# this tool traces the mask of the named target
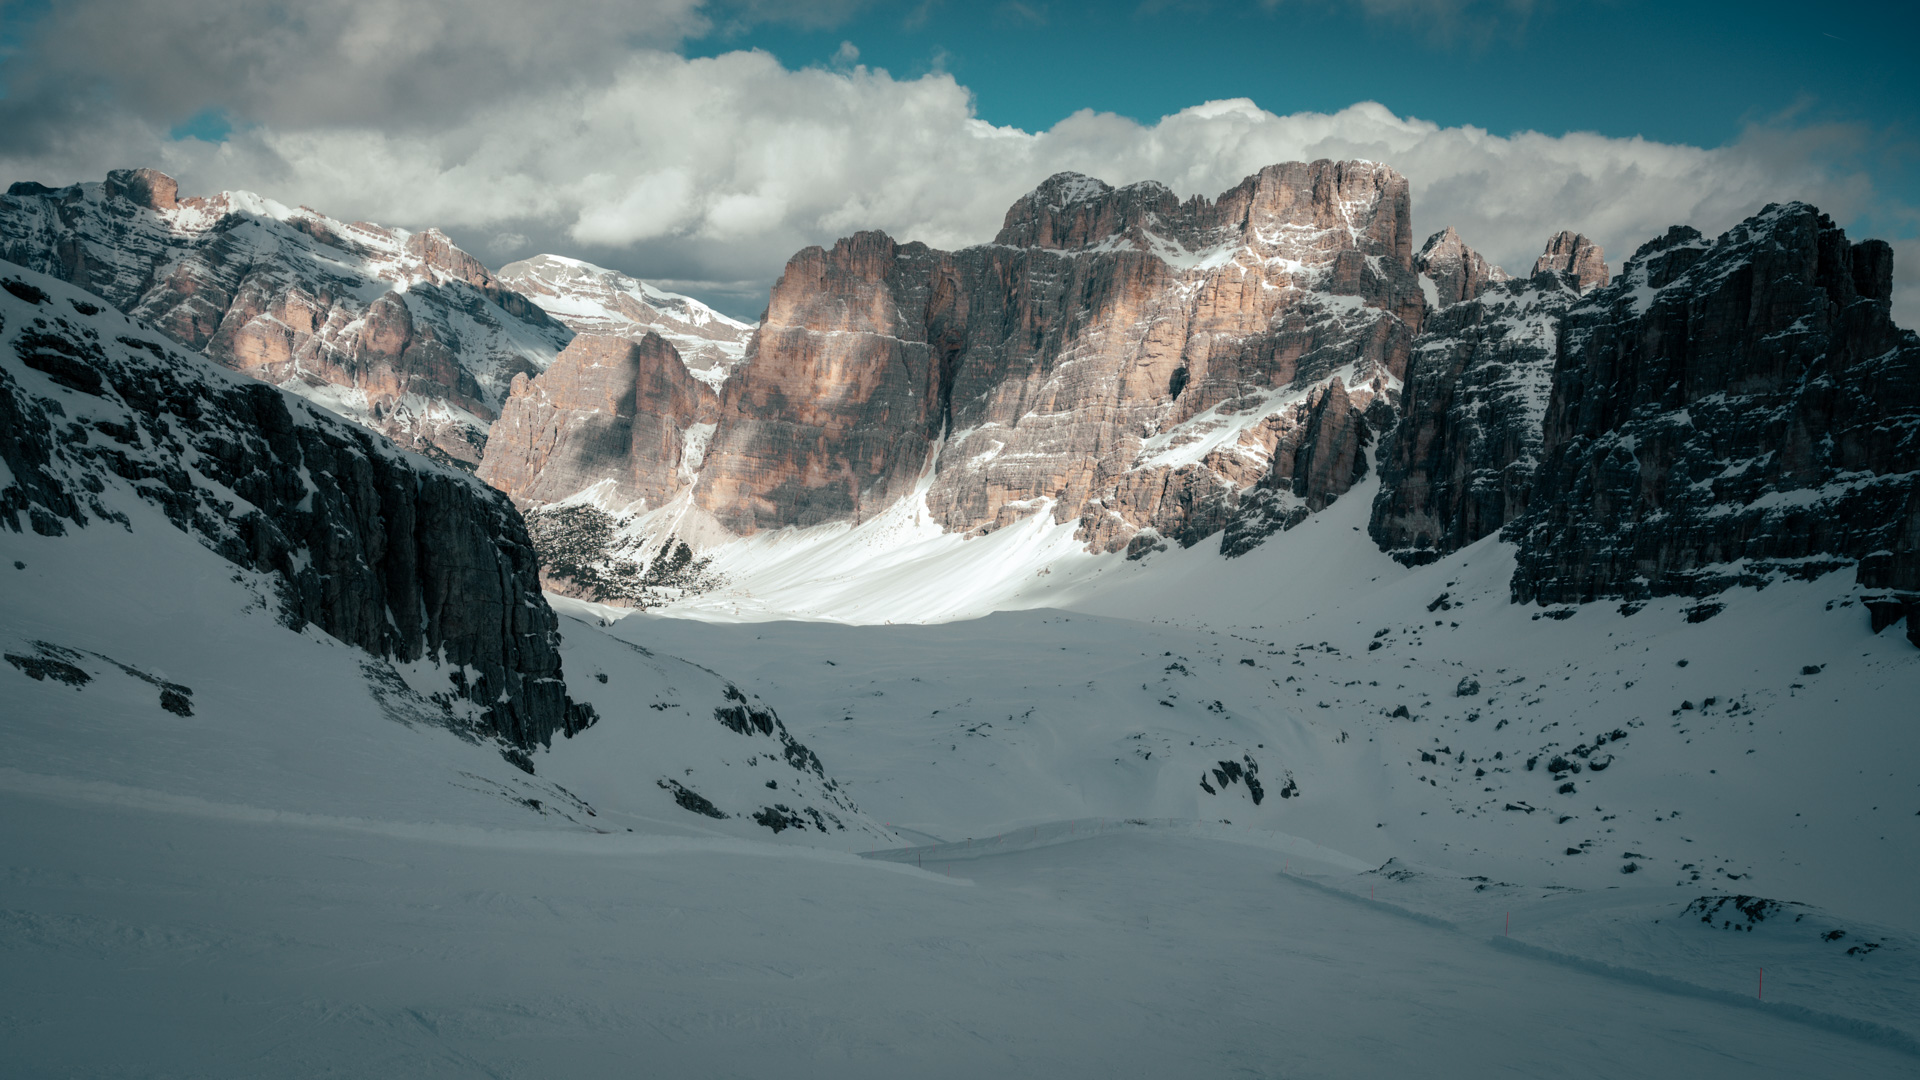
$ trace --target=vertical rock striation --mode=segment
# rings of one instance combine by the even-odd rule
[[[1382,482],[1368,530],[1378,546],[1409,566],[1423,564],[1493,533],[1526,510],[1541,450],[1542,432],[1565,311],[1578,300],[1577,284],[1566,274],[1543,271],[1530,280],[1504,283],[1431,314],[1409,362],[1400,422],[1379,452]]]
[[[1434,306],[1444,307],[1476,298],[1490,287],[1511,280],[1501,267],[1490,263],[1476,251],[1466,245],[1450,225],[1429,238],[1414,258],[1414,269],[1429,279],[1435,287]]]
[[[1591,293],[1566,312],[1529,511],[1507,528],[1520,551],[1512,592],[1519,601],[1578,602],[1604,597],[1699,595],[1780,572],[1809,575],[1854,563],[1863,586],[1920,594],[1914,515],[1920,482],[1920,340],[1890,320],[1891,251],[1879,240],[1854,244],[1814,207],[1792,203],[1769,207],[1710,243],[1683,227],[1641,247],[1613,286]]]
[[[711,387],[688,372],[672,344],[650,332],[638,339],[582,334],[539,377],[516,376],[499,420],[494,424],[477,475],[525,507],[555,502],[600,483],[609,485],[600,501],[623,507],[637,502],[657,508],[690,484],[700,464],[717,415],[718,399]]]
[[[1583,235],[1562,230],[1549,240],[1546,251],[1535,262],[1532,272],[1536,275],[1545,272],[1566,274],[1580,292],[1607,285],[1610,277],[1603,250]]]
[[[1389,168],[1369,163],[1320,161],[1271,166],[1215,199],[1178,200],[1165,186],[1148,182],[1118,189],[1075,173],[1057,175],[1014,204],[995,243],[948,253],[868,232],[796,255],[775,288],[748,362],[728,383],[695,501],[734,532],[868,516],[914,488],[939,447],[925,497],[936,521],[953,531],[988,531],[1035,512],[1079,523],[1079,535],[1098,550],[1121,550],[1144,528],[1191,543],[1226,524],[1242,490],[1267,475],[1299,404],[1340,376],[1343,394],[1372,399],[1395,388],[1426,309],[1412,260],[1407,184]]]

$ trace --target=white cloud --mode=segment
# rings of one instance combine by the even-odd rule
[[[152,162],[175,173],[189,192],[242,186],[343,216],[446,229],[477,244],[508,233],[646,276],[757,285],[721,295],[733,310],[754,314],[789,254],[868,227],[947,248],[989,240],[1011,202],[1052,172],[1071,168],[1118,183],[1159,179],[1183,194],[1216,195],[1264,164],[1297,159],[1360,157],[1388,162],[1412,180],[1417,240],[1449,223],[1493,260],[1523,272],[1554,230],[1573,228],[1599,240],[1616,266],[1639,243],[1681,222],[1715,233],[1769,201],[1807,198],[1842,221],[1884,208],[1864,173],[1841,167],[1859,133],[1842,127],[1755,128],[1731,146],[1709,149],[1581,133],[1498,136],[1474,127],[1442,128],[1365,102],[1331,114],[1274,115],[1246,101],[1207,102],[1150,124],[1084,111],[1036,134],[978,120],[969,91],[944,72],[904,81],[862,66],[792,71],[764,52],[736,52],[702,60],[642,49],[594,79],[551,87],[527,87],[431,127],[354,123],[263,123],[239,130],[223,145],[167,140],[155,125],[120,114],[36,148],[0,155],[7,176],[56,182],[99,177],[107,168]],[[1920,322],[1920,294],[1903,286],[1899,313],[1906,323]]]

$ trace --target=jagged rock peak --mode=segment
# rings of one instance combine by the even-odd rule
[[[1706,246],[1692,230],[1675,230],[1637,252],[1630,274],[1567,311],[1529,508],[1503,534],[1518,543],[1514,598],[1546,602],[1709,594],[1734,583],[1764,583],[1771,574],[1815,575],[1854,564],[1860,586],[1920,597],[1920,338],[1892,324],[1889,307],[1891,248],[1882,241],[1851,242],[1823,213],[1803,203],[1768,206]]]
[[[1059,173],[1010,207],[995,245],[1075,251],[1134,250],[1155,254],[1172,265],[1183,266],[1248,248],[1262,256],[1317,262],[1306,254],[1350,249],[1392,260],[1402,269],[1411,269],[1411,215],[1407,181],[1391,168],[1374,162],[1323,160],[1270,164],[1212,200],[1197,195],[1182,203],[1166,185],[1149,181],[1116,188],[1076,173]]]
[[[1643,270],[1647,275],[1647,286],[1658,289],[1671,282],[1702,257],[1712,245],[1697,229],[1683,225],[1674,225],[1664,235],[1640,245],[1623,267],[1623,277],[1631,278]]]
[[[671,343],[694,376],[717,389],[742,361],[756,325],[734,319],[689,296],[667,291],[645,281],[582,260],[543,253],[505,265],[497,273],[500,280],[527,297],[564,325],[578,334],[608,334],[635,339],[656,333]]]
[[[1602,248],[1583,235],[1563,230],[1550,239],[1543,254],[1534,264],[1533,273],[1552,272],[1569,274],[1581,292],[1608,284],[1611,279]]]
[[[1507,281],[1511,278],[1500,266],[1491,263],[1464,242],[1452,226],[1448,226],[1428,239],[1414,259],[1414,269],[1428,278],[1435,285],[1438,306],[1443,307],[1479,296],[1489,285]]]
[[[178,182],[168,174],[149,168],[114,170],[109,172],[105,184],[106,192],[154,210],[162,211],[175,209],[178,204]]]
[[[576,337],[545,372],[536,377],[516,376],[476,474],[526,508],[558,501],[596,484],[612,480],[605,500],[622,507],[640,502],[656,508],[692,482],[717,418],[718,399],[713,389],[688,370],[673,345],[657,333],[637,337],[585,334]]]

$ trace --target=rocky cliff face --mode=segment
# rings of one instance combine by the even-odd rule
[[[1368,530],[1379,546],[1410,566],[1426,563],[1494,532],[1526,510],[1541,450],[1542,432],[1565,311],[1579,298],[1577,281],[1564,273],[1542,272],[1530,280],[1492,285],[1475,297],[1431,313],[1409,363],[1400,421],[1379,451],[1382,484]]]
[[[477,475],[526,507],[550,503],[602,484],[596,501],[618,507],[640,502],[642,509],[660,506],[693,482],[718,415],[719,399],[710,386],[688,371],[674,347],[656,333],[637,339],[585,334],[578,336],[540,377],[516,376],[499,420],[494,424]]]
[[[725,385],[716,432],[694,498],[734,532],[870,515],[912,489],[930,465],[926,505],[949,531],[987,531],[1034,512],[1080,523],[1080,536],[1099,550],[1121,550],[1142,530],[1190,542],[1216,531],[1235,513],[1240,490],[1272,474],[1276,449],[1302,441],[1307,400],[1341,379],[1341,394],[1370,400],[1396,387],[1425,308],[1412,260],[1407,184],[1389,168],[1368,163],[1322,161],[1270,166],[1218,198],[1181,200],[1150,182],[1119,189],[1077,174],[1057,175],[1014,205],[995,243],[948,253],[869,232],[794,256],[776,287],[748,363]]]
[[[1920,592],[1920,553],[1913,523],[1920,488],[1920,339],[1890,322],[1891,250],[1883,241],[1852,242],[1814,207],[1793,203],[1764,210],[1711,243],[1683,227],[1641,247],[1614,286],[1590,294],[1565,314],[1529,512],[1508,527],[1520,550],[1513,586],[1515,600],[1548,602],[1705,593],[1774,573],[1811,574],[1855,563],[1861,584],[1911,595]]]
[[[579,334],[606,335],[638,339],[653,333],[672,345],[692,375],[716,390],[744,359],[755,325],[730,318],[693,298],[664,290],[642,281],[580,260],[545,254],[502,266],[497,275],[500,282],[537,304],[557,321]]]
[[[156,327],[104,308],[97,297],[42,274],[0,264],[0,526],[56,537],[80,528],[151,528],[159,515],[243,571],[252,571],[293,628],[311,624],[374,655],[440,672],[436,700],[522,751],[592,723],[592,712],[570,703],[561,674],[553,613],[539,593],[535,560],[519,516],[505,497],[464,474],[398,451],[390,442],[265,384],[235,376],[176,346]]]
[[[1671,595],[1705,596],[1731,585],[1854,567],[1881,628],[1920,605],[1920,340],[1890,322],[1891,249],[1877,240],[1854,244],[1814,207],[1774,205],[1712,242],[1684,226],[1642,246],[1610,285],[1597,249],[1570,232],[1554,237],[1532,280],[1499,286],[1430,314],[1409,364],[1401,419],[1380,450],[1382,482],[1369,529],[1377,544],[1405,563],[1424,563],[1500,530],[1519,547],[1512,594],[1517,601],[1549,603]]]
[[[1465,243],[1450,225],[1429,238],[1414,258],[1414,268],[1434,285],[1433,307],[1443,307],[1475,298],[1492,286],[1509,281],[1509,275],[1500,267],[1489,262]]]
[[[106,181],[54,189],[31,183],[14,184],[0,201],[0,257],[75,284],[220,363],[309,398],[410,446],[471,467],[480,457],[487,429],[516,374],[542,370],[572,334],[435,230],[419,233],[335,220],[305,208],[291,209],[244,191],[181,199],[173,179],[148,169],[111,172]]]

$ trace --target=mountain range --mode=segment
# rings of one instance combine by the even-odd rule
[[[959,1076],[1004,1071],[1008,1054],[1073,1070],[1273,1074],[1282,1062],[1335,1062],[1383,1024],[1421,1029],[1454,1060],[1554,1072],[1569,1051],[1538,1032],[1593,1026],[1578,1059],[1602,1074],[1742,1070],[1903,1075],[1920,1049],[1912,845],[1920,593],[1920,338],[1890,321],[1892,252],[1798,201],[1769,205],[1717,238],[1677,225],[1615,266],[1580,233],[1558,232],[1524,276],[1491,264],[1449,228],[1414,246],[1410,184],[1377,162],[1274,164],[1213,199],[1060,173],[1014,203],[993,242],[948,252],[868,231],[794,254],[752,325],[625,274],[552,254],[489,269],[440,233],[344,222],[239,191],[188,199],[151,169],[61,188],[17,182],[0,201],[0,702],[9,894],[0,921],[21,976],[0,989],[26,1071],[114,1070],[135,1059],[180,1073],[422,1072],[627,1073],[636,1053],[694,1070],[896,1075],[934,1052]],[[1268,1017],[1314,1018],[1280,1041]]]

